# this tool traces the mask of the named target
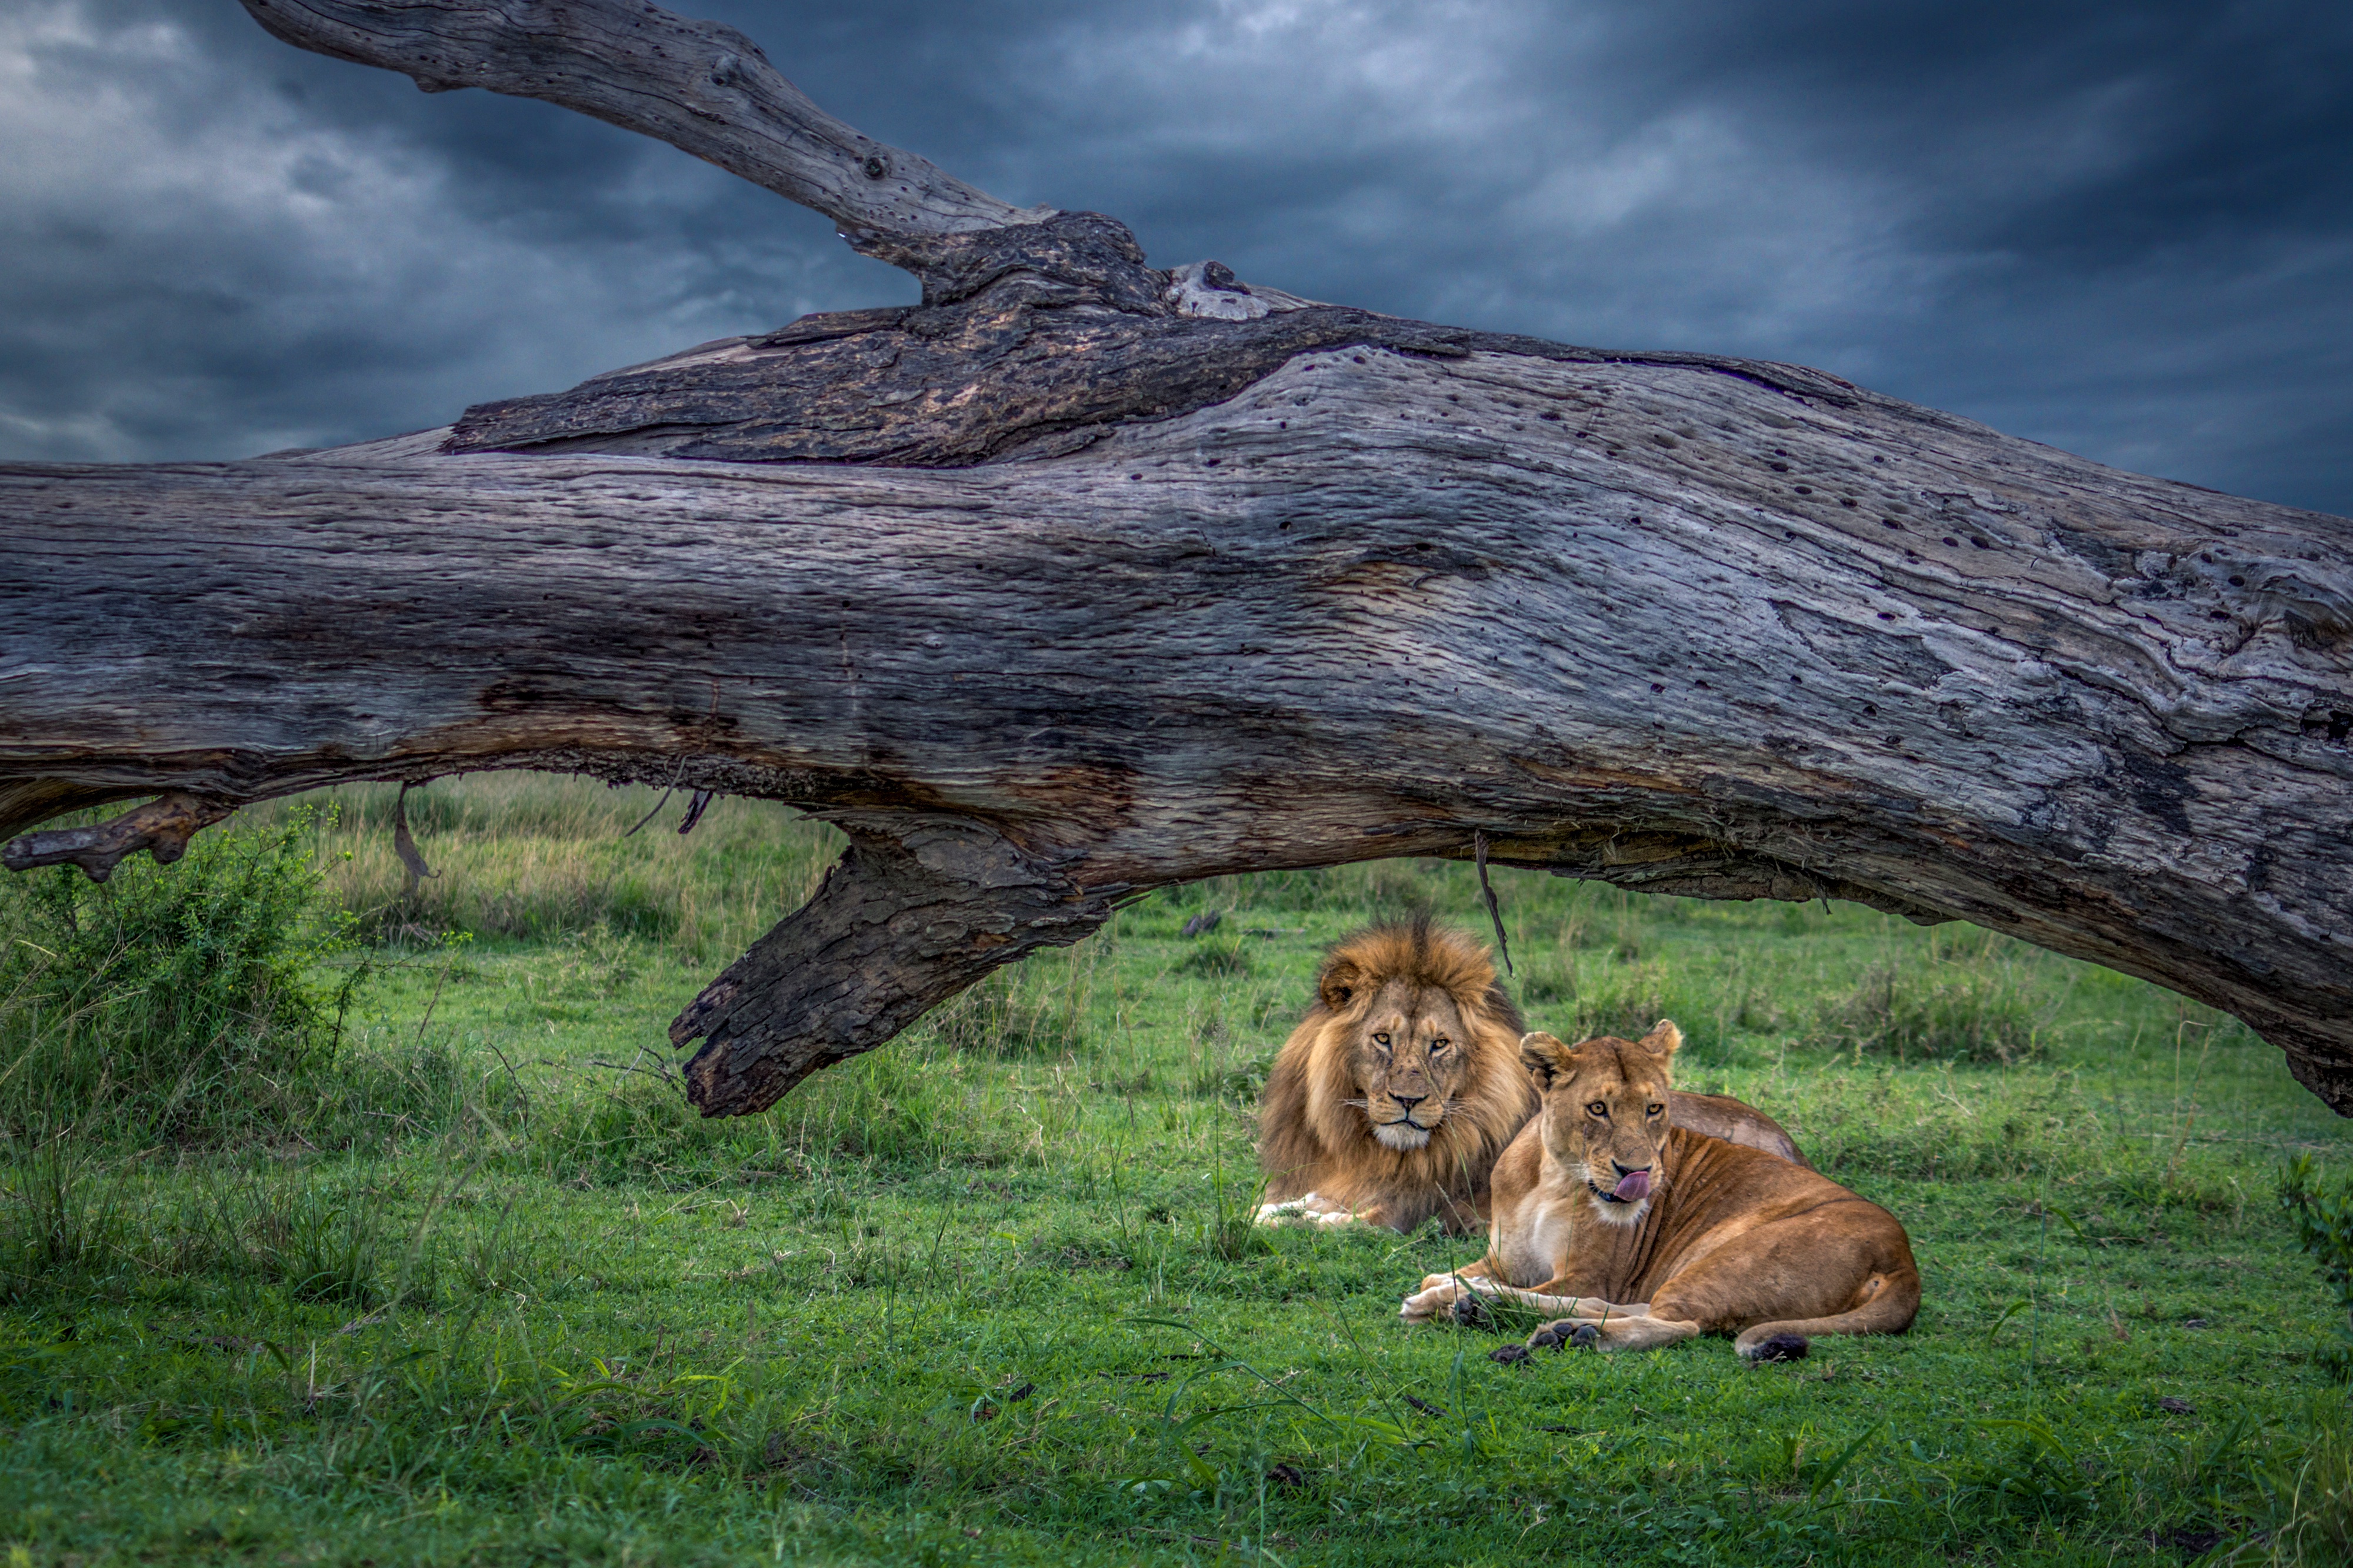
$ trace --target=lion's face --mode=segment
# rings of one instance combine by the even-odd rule
[[[1458,1231],[1483,1224],[1477,1200],[1495,1160],[1535,1110],[1536,1097],[1517,1060],[1523,1025],[1482,947],[1463,934],[1421,921],[1367,928],[1334,944],[1318,973],[1316,1001],[1288,1038],[1275,1060],[1261,1108],[1261,1161],[1269,1176],[1270,1206],[1306,1199],[1407,1232],[1435,1213]]]
[[[1392,979],[1374,991],[1355,1016],[1343,1020],[1348,1062],[1362,1099],[1352,1101],[1366,1111],[1375,1139],[1394,1151],[1418,1150],[1426,1145],[1464,1084],[1473,1042],[1469,1028],[1453,999],[1442,989]]]
[[[1669,1130],[1670,1063],[1683,1038],[1673,1022],[1662,1020],[1639,1042],[1604,1036],[1570,1046],[1546,1033],[1527,1034],[1521,1042],[1522,1061],[1534,1078],[1542,1100],[1543,1136],[1547,1154],[1566,1167],[1581,1173],[1592,1195],[1595,1213],[1607,1223],[1636,1224],[1663,1184],[1660,1151]]]

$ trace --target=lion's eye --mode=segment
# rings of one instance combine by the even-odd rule
[[[1451,1043],[1442,1037],[1434,1041],[1431,1049],[1434,1054],[1447,1050]]]
[[[1587,1108],[1589,1113],[1598,1118],[1606,1118],[1608,1114],[1608,1108],[1605,1102],[1590,1102]]]
[[[1662,1114],[1665,1109],[1664,1105],[1653,1103],[1648,1107],[1648,1114],[1654,1117]]]
[[[1387,1033],[1376,1033],[1372,1037],[1376,1045],[1384,1049],[1391,1047],[1391,1037]]]

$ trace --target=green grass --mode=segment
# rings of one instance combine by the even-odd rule
[[[1852,907],[1716,905],[1629,897],[1530,874],[1496,873],[1532,1023],[1566,1035],[1675,1016],[1687,1032],[1681,1082],[1747,1097],[1789,1126],[1819,1164],[1905,1220],[1927,1282],[1920,1323],[1898,1340],[1820,1342],[1809,1362],[1746,1370],[1720,1340],[1638,1357],[1543,1356],[1517,1370],[1488,1362],[1491,1335],[1399,1326],[1398,1298],[1477,1246],[1431,1236],[1256,1230],[1249,1104],[1330,940],[1369,916],[1421,908],[1484,930],[1465,868],[1413,861],[1223,881],[1155,896],[1075,950],[1042,954],[892,1046],[821,1075],[762,1118],[702,1122],[680,1100],[662,1026],[719,964],[800,899],[834,852],[827,833],[756,802],[722,802],[686,840],[663,818],[622,840],[659,792],[501,777],[438,784],[408,803],[435,879],[404,899],[384,792],[352,792],[318,839],[329,889],[381,946],[328,960],[322,986],[370,962],[312,1120],[276,1113],[238,1140],[140,1138],[121,1119],[11,1130],[0,1216],[0,1562],[1522,1563],[2339,1562],[2353,1524],[2353,1426],[2319,1359],[2341,1314],[2274,1195],[2288,1154],[2344,1169],[2349,1133],[2239,1026],[2142,984],[1957,926],[1925,931]],[[1177,934],[1206,909],[1226,916],[1208,937]]]

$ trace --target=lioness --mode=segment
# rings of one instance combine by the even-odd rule
[[[1430,1274],[1400,1310],[1409,1321],[1427,1320],[1469,1293],[1507,1298],[1563,1317],[1538,1329],[1529,1342],[1642,1350],[1708,1332],[1736,1333],[1735,1349],[1746,1359],[1803,1355],[1808,1335],[1902,1332],[1914,1322],[1921,1282],[1903,1226],[1890,1214],[1812,1171],[1669,1122],[1670,1064],[1683,1037],[1664,1020],[1638,1043],[1604,1036],[1571,1047],[1545,1033],[1526,1036],[1519,1054],[1542,1097],[1542,1110],[1504,1153],[1493,1172],[1494,1214],[1488,1256],[1457,1274]]]
[[[1497,1156],[1535,1112],[1539,1098],[1519,1058],[1520,1015],[1501,987],[1486,950],[1469,937],[1423,921],[1370,928],[1345,939],[1328,952],[1317,981],[1317,1000],[1279,1053],[1261,1100],[1260,1153],[1269,1186],[1259,1221],[1367,1222],[1408,1232],[1435,1214],[1455,1234],[1484,1226],[1489,1179]],[[1676,1093],[1672,1100],[1673,1121],[1805,1163],[1788,1134],[1771,1119],[1728,1097]]]

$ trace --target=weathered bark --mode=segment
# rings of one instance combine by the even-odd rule
[[[686,1068],[690,1093],[699,1105],[759,1109],[770,1105],[811,1071],[886,1042],[933,1006],[1002,964],[1045,945],[1068,945],[1094,931],[1111,914],[1113,889],[1082,889],[1050,863],[970,818],[906,812],[836,817],[853,843],[807,906],[773,931],[702,993],[670,1026],[673,1045],[707,1042]]]
[[[996,963],[1082,934],[1135,889],[1228,871],[1471,851],[1633,887],[1715,897],[1850,898],[1919,919],[1963,918],[2166,984],[2246,1018],[2332,1106],[2353,1110],[2352,575],[2344,521],[2121,473],[1799,369],[1695,356],[1609,354],[1408,323],[1243,289],[1209,266],[1155,273],[1109,219],[1049,214],[1012,228],[916,233],[926,305],[817,320],[535,398],[471,411],[457,430],[238,464],[0,468],[0,831],[99,802],[166,790],[235,803],[344,780],[543,766],[787,800],[849,827],[855,846],[823,889],[681,1016],[694,1099],[714,1114],[760,1109],[813,1068],[871,1047]],[[491,4],[338,0],[335,14],[500,16]]]

